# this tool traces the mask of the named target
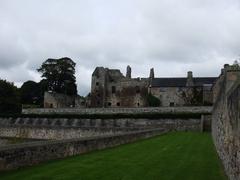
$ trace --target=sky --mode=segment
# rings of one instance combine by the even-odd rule
[[[193,71],[193,76],[218,76],[223,65],[227,63],[231,64],[240,57],[240,0],[234,0],[43,0],[39,1],[29,0],[0,0],[0,78],[13,82],[19,87],[27,80],[41,81],[41,75],[36,71],[46,59],[53,58],[70,57],[76,64],[76,76],[79,95],[85,95],[90,91],[91,75],[97,66],[119,69],[125,75],[127,65],[132,66],[132,77],[148,77],[150,68],[154,67],[156,77],[185,77],[188,71]]]

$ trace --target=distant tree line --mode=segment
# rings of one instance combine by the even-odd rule
[[[6,113],[4,114],[11,113],[16,112],[16,113],[20,112],[21,108],[20,100],[20,96],[19,91],[17,87],[13,85],[13,83],[8,82],[5,80],[1,80],[0,78],[0,113]]]
[[[44,92],[49,91],[71,95],[77,95],[77,89],[75,73],[75,63],[70,58],[64,57],[66,58],[54,59],[48,59],[42,63],[41,67],[37,71],[41,73],[43,78],[40,82],[28,81],[24,82],[22,86],[18,88],[12,83],[5,80],[0,80],[0,114],[16,113],[20,113],[22,105],[31,107],[34,106],[43,107],[44,97]]]

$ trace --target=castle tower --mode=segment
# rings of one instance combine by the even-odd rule
[[[103,107],[105,106],[104,101],[105,103],[106,89],[106,77],[108,69],[103,67],[96,67],[96,68],[93,73],[92,76],[91,94],[91,107]]]
[[[194,86],[193,78],[193,74],[192,71],[188,71],[187,75],[187,79],[186,86],[190,87],[188,86]]]
[[[131,79],[131,68],[128,64],[126,72],[126,77],[130,79]]]

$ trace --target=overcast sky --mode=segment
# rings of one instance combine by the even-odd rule
[[[101,66],[120,69],[125,74],[127,64],[132,67],[132,76],[137,77],[144,77],[149,76],[149,68],[154,67],[156,76],[161,77],[186,76],[186,71],[192,70],[194,76],[218,76],[224,63],[232,63],[240,54],[240,0],[234,0],[43,0],[39,1],[29,0],[0,0],[0,78],[13,82],[19,86],[27,80],[39,81],[41,78],[36,69],[48,58],[70,57],[77,63],[76,74],[79,94],[85,95],[90,91],[91,75],[96,66]]]

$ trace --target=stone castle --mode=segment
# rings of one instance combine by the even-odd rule
[[[59,94],[52,92],[45,92],[44,103],[44,108],[64,108],[73,107],[77,108],[92,107],[102,107],[106,108],[115,107],[150,107],[149,96],[156,98],[159,102],[158,106],[177,106],[208,105],[212,105],[213,99],[213,95],[212,88],[217,78],[218,77],[193,77],[193,74],[190,70],[187,74],[187,77],[165,78],[156,78],[154,75],[154,68],[150,69],[150,73],[149,77],[141,78],[132,78],[131,73],[131,67],[127,65],[126,76],[125,76],[117,69],[112,69],[101,67],[97,67],[92,74],[91,91],[90,96],[85,99],[81,98],[78,96],[70,96]]]
[[[154,73],[154,68],[150,69],[150,73],[149,77],[145,78],[131,78],[131,67],[127,65],[126,77],[117,69],[110,69],[102,67],[97,67],[94,71],[92,75],[91,93],[90,104],[91,107],[145,107],[149,106],[148,97],[150,95],[152,95],[160,101],[160,106],[173,106],[196,105],[212,105],[212,87],[217,78],[218,77],[198,77],[194,78],[192,72],[188,72],[187,77],[183,78],[155,78]]]
[[[200,77],[194,78],[191,72],[184,78],[155,78],[153,68],[148,78],[131,78],[131,68],[127,67],[127,72],[125,77],[119,70],[113,70],[101,67],[97,67],[92,76],[92,92],[90,102],[93,107],[126,107],[128,108],[44,108],[22,109],[23,116],[18,116],[0,117],[0,142],[3,146],[0,150],[0,171],[3,171],[36,164],[50,160],[89,152],[115,146],[166,133],[170,131],[211,131],[215,147],[224,167],[226,175],[232,180],[240,180],[240,174],[240,67],[238,64],[230,65],[226,64],[222,70],[220,75],[217,79],[214,77]],[[74,105],[78,107],[76,97],[69,99],[58,94],[50,93],[46,93],[47,99],[51,104],[47,104],[50,106],[55,106],[59,107],[65,103],[66,107]],[[161,100],[161,106],[176,106],[174,107],[161,107],[151,108],[147,107],[129,108],[129,107],[148,106],[146,96],[150,94]],[[8,145],[9,138],[20,138],[30,142],[27,144]],[[189,103],[196,103],[198,99],[200,104],[208,104],[213,102],[213,106],[183,106]]]

